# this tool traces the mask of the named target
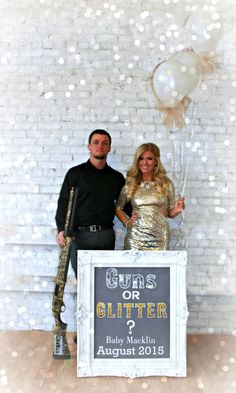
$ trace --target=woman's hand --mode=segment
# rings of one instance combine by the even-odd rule
[[[182,212],[185,208],[185,201],[184,197],[182,197],[178,199],[175,203],[174,209],[173,207],[169,212],[168,217],[173,218],[175,217]]]
[[[136,212],[132,212],[132,215],[131,216],[126,223],[126,228],[131,228],[133,225],[139,218],[138,214]]]
[[[184,197],[182,197],[178,199],[175,204],[175,208],[174,208],[176,212],[176,216],[177,215],[182,212],[185,208],[185,201]]]

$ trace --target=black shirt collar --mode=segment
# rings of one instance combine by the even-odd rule
[[[103,171],[107,171],[109,167],[107,163],[105,164],[104,168],[100,169],[96,168],[91,162],[89,158],[87,162],[86,163],[86,164],[88,168],[99,172]]]

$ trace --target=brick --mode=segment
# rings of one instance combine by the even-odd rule
[[[213,327],[215,333],[232,332],[235,321],[233,314],[235,302],[235,272],[234,265],[236,254],[235,227],[236,170],[235,159],[235,122],[232,117],[235,113],[235,74],[236,54],[234,48],[229,45],[226,38],[234,30],[233,0],[220,6],[225,31],[216,53],[218,67],[215,73],[201,78],[207,89],[203,91],[199,85],[191,95],[193,101],[185,114],[191,121],[182,130],[170,131],[162,124],[162,113],[156,109],[156,100],[152,92],[149,78],[155,66],[170,57],[170,47],[175,51],[182,38],[166,37],[166,13],[172,13],[171,4],[164,6],[152,0],[145,3],[139,0],[122,4],[123,13],[120,18],[114,18],[114,12],[101,6],[97,0],[79,2],[74,0],[58,3],[56,9],[51,2],[47,2],[47,9],[50,13],[50,25],[45,17],[45,3],[26,0],[17,3],[13,0],[0,1],[0,13],[2,49],[0,59],[0,130],[0,161],[1,173],[0,220],[1,250],[0,257],[1,273],[16,272],[19,291],[15,291],[6,280],[0,281],[0,295],[10,296],[10,304],[4,304],[0,328],[30,329],[38,327],[49,331],[53,323],[49,307],[40,319],[34,310],[40,308],[40,301],[51,303],[52,278],[56,270],[58,259],[58,249],[55,242],[55,227],[54,216],[60,187],[66,172],[69,168],[88,159],[87,143],[88,135],[93,129],[101,127],[111,132],[113,142],[109,163],[125,175],[132,162],[135,148],[143,142],[152,141],[160,146],[162,160],[170,177],[174,180],[177,193],[181,191],[183,170],[188,162],[188,174],[186,184],[186,210],[183,219],[171,220],[172,245],[177,244],[176,236],[183,236],[188,245],[187,287],[190,312],[188,323],[188,332],[208,332],[208,327]],[[31,281],[36,274],[45,275],[49,290],[40,289],[30,292],[30,287],[20,284],[19,276]],[[74,302],[75,286],[71,284],[68,294],[68,313],[69,329],[75,329]],[[116,221],[116,249],[123,249],[124,228]],[[166,39],[166,51],[161,51],[159,45],[161,35]],[[187,17],[186,7],[188,0],[181,3],[183,18]],[[28,310],[21,315],[14,311],[24,304]],[[140,21],[140,15],[145,10],[149,11],[148,20]],[[138,22],[144,24],[144,32],[138,32]],[[44,94],[51,91],[54,95],[46,100]],[[29,322],[29,314],[36,321],[32,327]],[[91,16],[86,18],[87,7],[92,9]],[[102,16],[96,16],[96,9],[101,9]],[[223,264],[220,260],[222,254],[226,254]],[[183,30],[181,23],[177,20],[178,28]],[[221,278],[227,278],[227,284],[222,283]],[[136,39],[140,39],[140,46],[135,45]],[[113,59],[116,54],[121,57],[117,60]],[[66,91],[71,93],[70,98],[65,95]],[[63,57],[65,64],[58,64]],[[73,83],[75,90],[68,90]],[[133,17],[134,25],[128,23]],[[11,305],[17,300],[15,309]],[[151,41],[155,47],[148,46]],[[181,147],[183,152],[181,165]],[[62,23],[63,29],[57,27]]]

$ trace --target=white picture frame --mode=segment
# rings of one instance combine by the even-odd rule
[[[77,361],[77,376],[82,377],[105,376],[120,376],[132,378],[158,375],[165,376],[186,377],[186,328],[188,313],[186,298],[186,275],[187,251],[165,251],[161,252],[149,251],[85,251],[78,250],[78,278],[77,311],[77,332],[78,338]],[[145,269],[166,268],[169,272],[169,352],[168,357],[162,358],[143,358],[139,356],[130,358],[114,357],[116,358],[101,358],[95,357],[101,351],[94,352],[96,332],[95,329],[95,320],[100,321],[95,314],[95,272],[102,270],[101,268],[111,269],[111,267],[116,269],[129,268],[131,272],[136,267]],[[126,332],[121,333],[122,337],[126,335]],[[126,336],[128,341],[130,336]]]

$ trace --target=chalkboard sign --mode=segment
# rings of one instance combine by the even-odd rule
[[[102,251],[79,251],[78,258],[78,376],[113,375],[121,375],[131,377],[150,375],[165,375],[186,376],[186,330],[187,312],[185,286],[186,252],[182,251],[172,252]]]
[[[94,353],[95,358],[169,358],[170,332],[170,268],[160,267],[153,268],[139,267],[125,267],[123,268],[111,266],[113,267],[95,267],[95,297],[94,312],[95,316]]]

